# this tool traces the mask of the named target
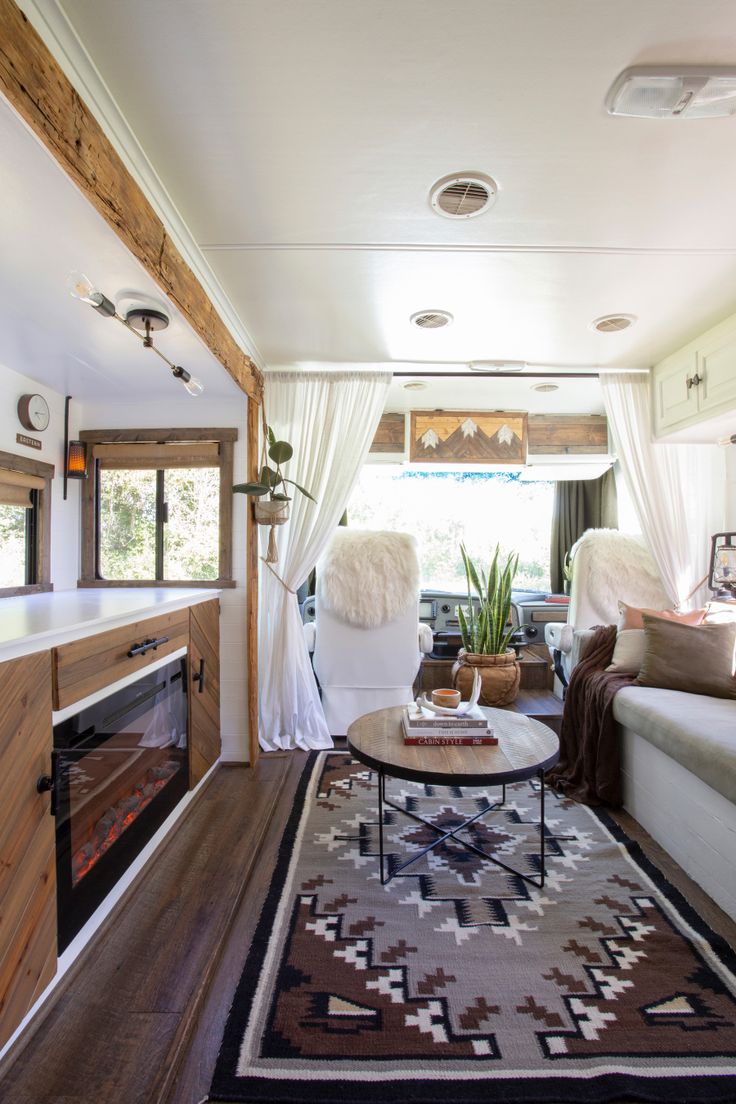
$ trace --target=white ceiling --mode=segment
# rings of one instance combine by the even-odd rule
[[[65,283],[70,270],[81,270],[115,302],[124,292],[158,302],[170,317],[170,327],[155,337],[162,352],[202,381],[208,398],[232,398],[241,393],[223,367],[214,359],[173,305],[167,302],[145,271],[1,98],[0,103],[0,362],[58,392],[79,398],[150,402],[189,399],[181,384],[172,377],[168,367],[118,324],[71,297]]]
[[[607,89],[622,68],[643,62],[736,63],[736,4],[731,0],[453,0],[155,0],[57,0],[267,363],[439,361],[462,368],[469,359],[513,359],[564,366],[647,366],[736,308],[736,119],[657,121],[611,118],[602,106]],[[437,217],[428,206],[429,187],[443,174],[473,169],[491,174],[500,185],[496,205],[481,217],[458,223]],[[630,331],[605,337],[589,330],[590,319],[609,312],[633,313],[639,320]],[[410,312],[449,309],[456,321],[445,331],[420,332],[407,323]]]
[[[29,13],[53,15],[75,48],[60,54],[71,77],[84,49],[120,109],[236,313],[235,323],[250,334],[265,366],[318,362],[387,364],[395,369],[464,371],[469,360],[503,359],[574,370],[648,365],[736,309],[736,119],[664,122],[610,118],[602,106],[607,88],[623,67],[644,62],[736,63],[736,4],[731,0],[554,0],[232,0],[20,0]],[[71,268],[83,269],[113,299],[127,289],[162,298],[143,270],[6,105],[0,101],[0,360],[63,393],[94,398],[180,398],[181,386],[125,332],[68,296],[64,279]],[[526,378],[437,381],[422,392],[409,392],[395,379],[389,398],[390,409],[462,406],[571,412],[603,410],[597,382],[559,380],[559,392],[539,396]],[[427,200],[432,182],[456,169],[489,172],[500,185],[496,206],[477,219],[454,223],[434,215]],[[157,338],[162,351],[204,380],[209,397],[231,397],[236,387],[170,303],[171,327]],[[588,328],[591,319],[607,312],[631,312],[639,321],[625,333],[605,337]],[[422,309],[449,309],[456,319],[446,330],[424,332],[408,325],[409,314]]]

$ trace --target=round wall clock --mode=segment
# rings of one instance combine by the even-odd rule
[[[44,397],[38,394],[25,394],[20,397],[17,409],[18,417],[24,428],[33,431],[42,432],[48,427],[50,418],[49,406]]]

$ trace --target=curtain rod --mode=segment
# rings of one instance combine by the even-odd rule
[[[437,378],[442,379],[473,378],[506,378],[521,379],[538,378],[551,379],[560,378],[583,379],[598,379],[600,374],[596,372],[563,372],[557,371],[533,372],[510,372],[506,371],[490,372],[477,372],[473,371],[459,372],[433,372],[399,371],[392,373],[395,378],[406,377],[413,377],[427,379]]]

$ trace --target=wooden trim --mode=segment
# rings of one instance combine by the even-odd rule
[[[221,578],[214,580],[119,580],[95,579],[79,579],[76,586],[81,589],[88,588],[122,588],[159,587],[199,589],[234,589],[237,585],[234,579]]]
[[[37,583],[39,584],[25,585],[13,587],[0,588],[0,598],[18,596],[22,596],[39,593],[45,593],[53,591],[53,584],[49,583]]]
[[[0,451],[0,467],[11,471],[22,472],[37,476],[45,480],[53,479],[55,472],[55,465],[29,457],[15,455],[4,451]]]
[[[259,692],[258,649],[258,613],[259,593],[258,526],[255,520],[253,502],[247,497],[246,544],[247,569],[246,596],[247,682],[247,689],[250,766],[255,766],[259,753]],[[253,480],[257,477],[259,461],[259,443],[260,407],[256,402],[249,400],[247,406],[247,480]]]
[[[164,225],[98,123],[34,28],[13,0],[0,0],[0,91],[7,100],[165,294],[175,304],[210,351],[247,395],[256,399],[262,394],[263,376],[255,363],[240,349],[189,266],[172,243]]]
[[[234,446],[231,441],[221,443],[219,460],[220,474],[219,501],[219,570],[221,578],[232,579],[233,574],[232,551],[233,523],[233,492]]]
[[[372,454],[403,454],[405,450],[405,429],[406,419],[404,413],[384,413],[380,420],[369,451]]]
[[[233,442],[238,439],[239,432],[236,427],[189,427],[176,429],[166,428],[142,429],[101,429],[80,431],[77,438],[85,442],[100,443],[153,443],[164,444],[174,442],[224,442],[228,441]],[[3,454],[0,452],[0,463]]]

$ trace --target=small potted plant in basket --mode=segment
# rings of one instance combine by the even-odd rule
[[[277,561],[274,526],[283,524],[288,520],[290,498],[285,489],[287,483],[312,501],[316,501],[311,493],[299,484],[283,475],[281,465],[287,463],[293,455],[293,447],[285,440],[277,440],[270,426],[266,426],[266,439],[264,443],[264,453],[267,446],[268,457],[275,467],[263,462],[257,481],[238,484],[233,487],[233,492],[246,494],[255,498],[255,518],[258,523],[271,526],[267,561],[272,563]]]
[[[512,584],[518,565],[518,553],[510,553],[502,563],[498,544],[488,571],[476,567],[462,544],[461,552],[465,569],[468,591],[468,604],[466,608],[458,607],[458,616],[463,644],[452,672],[453,684],[466,698],[472,689],[474,670],[478,669],[481,681],[480,703],[489,706],[510,704],[518,694],[520,674],[518,659],[509,642],[514,630],[509,623],[510,617]]]

